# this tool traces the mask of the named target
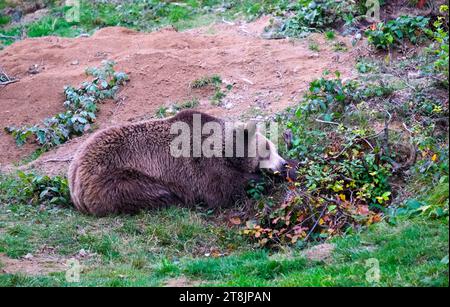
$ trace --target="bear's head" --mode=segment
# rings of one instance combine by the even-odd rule
[[[254,122],[250,122],[250,123],[238,126],[234,131],[233,145],[235,149],[234,154],[232,158],[235,163],[239,163],[239,169],[240,168],[249,172],[265,171],[274,174],[280,174],[286,170],[287,161],[279,155],[275,144],[263,135]]]
[[[277,149],[274,143],[264,136],[263,131],[262,124],[252,121],[246,124],[233,122],[228,122],[198,111],[190,110],[186,110],[179,113],[171,119],[171,134],[177,135],[173,140],[170,148],[172,156],[176,157],[213,158],[225,158],[227,164],[241,171],[246,172],[254,173],[260,170],[267,171],[273,174],[280,174],[286,170],[286,161],[278,154]]]

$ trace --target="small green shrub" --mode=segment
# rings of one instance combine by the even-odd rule
[[[338,104],[344,107],[348,102],[349,92],[355,89],[354,83],[348,83],[344,85],[340,78],[340,74],[336,73],[337,79],[328,79],[323,77],[314,81],[310,83],[309,91],[304,97],[305,105],[304,103],[303,111],[311,112],[315,112],[319,111],[324,112]]]
[[[15,190],[15,192],[8,195],[10,196],[8,197],[15,198],[20,201],[25,201],[32,204],[47,205],[61,205],[65,206],[70,204],[70,194],[67,179],[59,176],[51,177],[38,175],[31,173],[18,172],[16,180],[14,182],[16,187],[9,187]]]
[[[362,60],[356,64],[356,68],[359,73],[364,74],[374,71],[376,68],[377,67],[373,64],[369,62]]]
[[[220,76],[218,75],[211,75],[213,76],[209,76],[201,78],[195,80],[191,83],[191,87],[195,89],[203,88],[209,86],[220,87],[222,83],[222,80]]]
[[[191,88],[196,89],[211,87],[214,89],[214,93],[212,97],[211,98],[211,103],[214,105],[220,105],[220,102],[221,104],[223,98],[227,95],[226,91],[230,91],[233,87],[231,85],[227,85],[225,90],[222,90],[223,81],[219,75],[211,75],[213,76],[209,76],[194,80],[191,84]]]
[[[347,113],[347,107],[359,103],[364,99],[378,95],[384,95],[390,91],[368,84],[362,85],[354,81],[344,82],[340,79],[340,75],[336,72],[336,78],[321,78],[312,82],[309,90],[296,110],[281,121],[293,134],[292,147],[287,153],[289,157],[302,162],[297,171],[297,181],[289,183],[282,201],[267,201],[258,203],[258,214],[248,222],[242,234],[249,236],[261,245],[286,244],[297,244],[302,245],[307,241],[320,241],[332,236],[344,233],[352,228],[357,228],[381,221],[383,213],[391,201],[391,191],[389,180],[391,173],[391,161],[381,149],[383,145],[380,139],[372,137],[377,134],[371,129],[344,125],[345,119],[352,115]],[[334,118],[340,119],[340,122],[330,122]],[[317,118],[324,118],[325,121],[316,122]]]
[[[310,83],[309,91],[304,95],[303,100],[297,109],[297,112],[316,113],[321,112],[325,120],[331,120],[337,115],[344,112],[347,106],[353,103],[363,101],[375,97],[384,97],[390,95],[393,90],[392,88],[383,84],[370,83],[362,84],[355,80],[344,82],[341,80],[339,72],[335,72],[336,79],[328,78],[329,72],[325,72],[324,77],[315,80]]]
[[[301,0],[296,8],[294,16],[287,19],[283,27],[282,31],[284,35],[292,37],[301,37],[308,33],[333,27],[342,22],[344,22],[345,18],[354,18],[353,14],[355,12],[353,1],[338,1],[326,0],[322,1],[306,0]]]
[[[447,89],[449,85],[449,47],[448,24],[448,6],[443,5],[440,9],[441,12],[444,16],[439,17],[433,24],[435,30],[430,32],[435,42],[431,46],[431,51],[435,54],[436,58],[434,65],[434,71],[439,75],[441,75],[442,82]]]
[[[334,31],[332,30],[327,30],[329,31],[325,31],[325,38],[328,40],[334,40],[336,37],[336,35]]]
[[[386,23],[381,22],[376,25],[374,25],[365,32],[369,42],[377,49],[384,49],[386,50],[394,46],[402,45],[408,41],[414,44],[421,42],[426,36],[426,31],[425,30],[429,23],[429,19],[422,16],[411,17],[409,16],[402,16],[392,20],[391,20]]]
[[[11,17],[9,16],[4,16],[0,14],[0,26],[6,25],[10,23],[11,21]]]
[[[255,200],[259,200],[262,198],[264,190],[265,190],[265,183],[263,182],[259,182],[251,181],[247,190],[247,194],[253,199]]]
[[[115,72],[114,67],[115,63],[110,61],[103,61],[101,68],[87,68],[86,74],[95,78],[91,81],[87,82],[83,82],[79,88],[75,88],[71,86],[66,86],[64,90],[66,98],[64,105],[67,111],[50,118],[45,119],[42,125],[21,128],[9,127],[4,129],[14,137],[18,145],[23,145],[30,137],[34,137],[37,143],[44,148],[50,148],[64,143],[74,136],[78,136],[84,133],[95,120],[99,102],[105,99],[110,99],[114,97],[120,86],[124,84],[129,78],[124,72]]]
[[[320,48],[318,43],[316,41],[312,41],[312,39],[309,43],[309,47],[308,45],[309,50],[316,52],[320,52]]]

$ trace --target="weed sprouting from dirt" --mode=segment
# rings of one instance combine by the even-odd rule
[[[220,105],[223,99],[232,88],[232,85],[226,85],[225,89],[222,89],[223,85],[222,78],[218,75],[211,75],[213,76],[208,76],[197,79],[193,81],[190,85],[192,89],[212,88],[214,90],[214,94],[211,98],[211,103],[214,105]]]
[[[194,80],[191,84],[191,87],[194,89],[198,89],[203,88],[208,86],[212,86],[215,88],[220,87],[222,84],[222,80],[220,76],[218,75],[214,75],[210,76],[204,77]]]
[[[178,103],[173,104],[168,107],[164,106],[159,107],[154,115],[158,118],[164,118],[170,116],[172,116],[183,110],[196,108],[199,104],[199,100],[196,98],[192,98],[185,101]]]

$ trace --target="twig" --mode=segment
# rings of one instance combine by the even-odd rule
[[[321,123],[328,124],[337,125],[339,126],[340,124],[336,122],[322,120],[318,118],[316,118],[315,121]]]
[[[59,162],[69,162],[73,160],[73,157],[71,157],[69,158],[56,159],[52,159],[44,160],[43,163]]]
[[[2,34],[0,34],[0,38],[9,39],[18,39],[21,37],[15,36],[10,36]]]
[[[415,133],[407,127],[405,123],[403,123],[403,125],[404,129],[412,135]]]
[[[307,235],[304,240],[307,241],[310,236],[317,226],[326,210],[327,210],[327,206],[324,206],[324,208],[313,226],[310,230],[308,234]]]
[[[15,79],[7,81],[3,82],[0,82],[0,85],[5,86],[9,84],[14,83],[20,81],[19,79]]]
[[[283,138],[285,142],[286,146],[286,148],[288,151],[292,149],[293,145],[293,135],[292,130],[288,129],[286,129],[283,133]]]
[[[389,155],[389,125],[392,119],[392,116],[389,111],[385,110],[388,116],[388,117],[385,118],[385,126],[383,132],[384,132],[383,147],[384,154],[387,156]]]
[[[355,137],[351,139],[350,143],[345,146],[337,155],[327,158],[326,160],[336,159],[342,155],[343,154],[352,146],[353,146],[353,142],[355,141],[356,137]]]
[[[232,26],[236,25],[234,24],[236,23],[229,21],[225,20],[225,18],[222,18],[222,22]]]
[[[10,78],[6,72],[0,67],[0,85],[6,86],[6,85],[17,82],[21,79],[14,78]]]

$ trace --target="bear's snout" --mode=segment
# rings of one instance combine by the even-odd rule
[[[283,178],[288,181],[296,181],[298,178],[297,169],[298,171],[299,161],[295,160],[288,160],[286,163],[284,170],[282,174]]]

